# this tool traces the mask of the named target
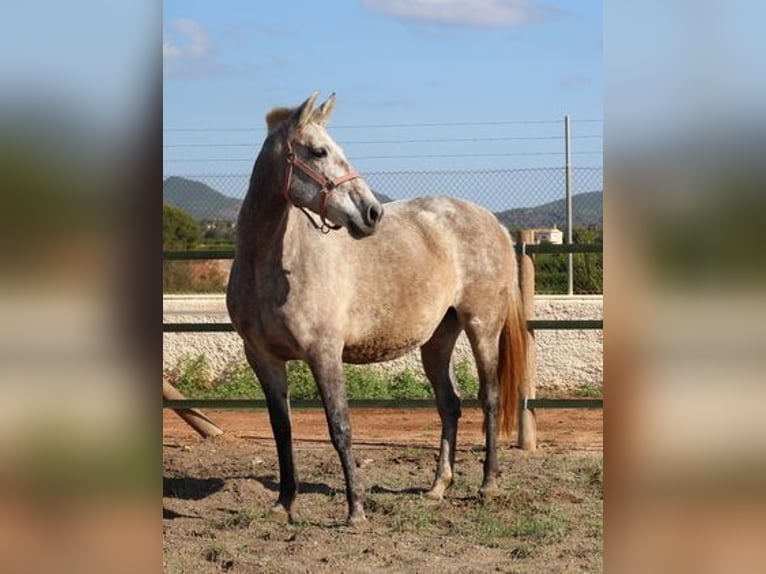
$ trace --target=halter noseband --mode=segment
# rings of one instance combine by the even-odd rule
[[[314,227],[325,233],[342,228],[342,226],[329,223],[326,219],[326,208],[330,192],[339,186],[354,179],[362,177],[357,172],[350,172],[335,179],[331,179],[315,170],[296,155],[286,135],[284,141],[287,152],[286,156],[287,170],[283,192],[288,203],[297,207],[305,214]],[[294,168],[297,168],[319,185],[320,201],[319,215],[321,220],[321,225],[317,224],[310,212],[304,207],[296,204],[290,193],[291,182]]]

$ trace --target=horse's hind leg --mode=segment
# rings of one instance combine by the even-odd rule
[[[497,447],[499,404],[499,337],[500,327],[494,328],[485,321],[476,318],[465,321],[466,333],[469,339],[476,362],[480,383],[479,397],[481,401],[484,415],[485,437],[485,453],[483,482],[479,493],[484,496],[492,496],[498,492],[497,481],[498,472]]]
[[[421,354],[424,370],[435,392],[437,407],[441,420],[442,428],[439,459],[432,488],[424,495],[429,498],[440,500],[453,481],[458,420],[460,416],[460,398],[452,362],[453,348],[462,329],[454,309],[450,309],[431,338],[421,348]]]
[[[297,481],[294,464],[286,368],[285,362],[266,359],[256,354],[246,344],[245,349],[246,358],[253,369],[264,391],[269,413],[270,421],[276,444],[279,462],[280,476],[279,496],[271,511],[275,514],[286,514],[289,521],[293,521],[292,506],[297,494]]]

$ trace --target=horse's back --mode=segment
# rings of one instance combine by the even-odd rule
[[[508,235],[491,212],[472,203],[445,197],[425,197],[412,200],[387,204],[384,218],[375,236],[348,244],[347,263],[353,267],[355,279],[351,307],[348,313],[349,329],[344,359],[350,362],[362,362],[387,360],[427,342],[450,307],[470,314],[475,306],[502,305],[498,298],[507,299],[513,263],[512,246]]]
[[[474,273],[486,281],[486,274],[496,272],[514,263],[512,245],[509,234],[500,224],[494,214],[477,204],[449,197],[435,196],[388,204],[386,208],[387,224],[379,230],[388,235],[386,239],[397,244],[408,242],[420,243],[419,249],[435,255],[448,255],[451,264],[459,274]]]

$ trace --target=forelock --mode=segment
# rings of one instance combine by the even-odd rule
[[[268,133],[272,133],[286,120],[292,115],[295,110],[291,108],[278,107],[271,110],[267,113],[266,118]]]

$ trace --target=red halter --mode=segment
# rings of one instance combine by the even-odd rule
[[[306,215],[313,226],[324,233],[341,228],[343,226],[330,224],[326,219],[326,208],[330,192],[339,186],[354,179],[362,177],[357,172],[350,172],[335,179],[331,179],[315,170],[296,155],[288,139],[285,139],[287,171],[283,191],[284,196],[289,203],[297,207]],[[319,214],[322,225],[317,224],[308,210],[302,206],[297,205],[293,200],[290,194],[291,183],[293,172],[296,167],[320,186],[320,205]]]

